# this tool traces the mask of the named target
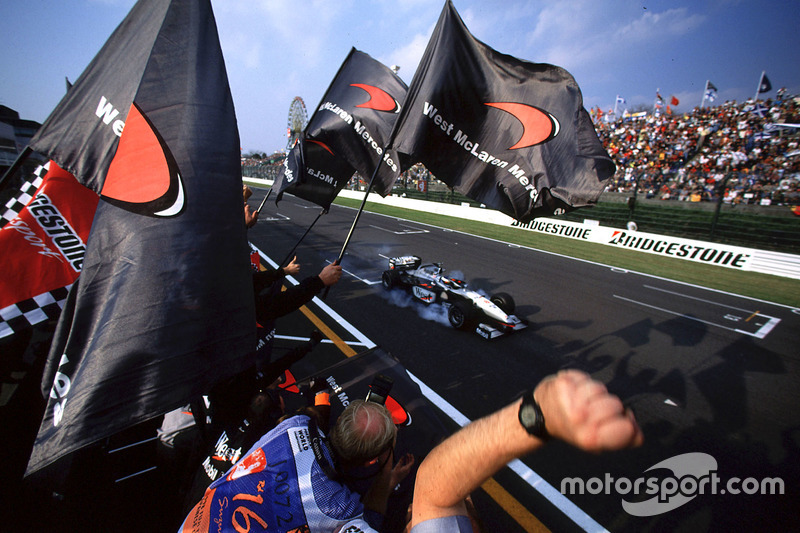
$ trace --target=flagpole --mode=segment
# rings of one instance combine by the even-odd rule
[[[765,71],[762,71],[757,87],[754,99],[754,103],[758,101],[758,96],[760,92],[761,87],[765,73]]]
[[[367,188],[363,199],[354,219],[348,234],[344,242],[339,255],[334,264],[340,264],[353,233],[363,211],[369,194],[372,188],[384,158],[380,158],[373,173]],[[327,297],[330,287],[328,285],[323,296],[323,300]],[[385,147],[383,153],[387,152]]]
[[[270,188],[258,208],[256,212],[260,214],[261,209],[262,209],[270,195],[271,195],[273,189],[271,188]]]
[[[316,218],[312,223],[307,229],[303,235],[297,242],[281,263],[277,265],[281,266],[285,265],[292,257],[297,248],[307,235],[316,223],[321,217],[323,215],[328,213],[328,209],[323,208]]]
[[[28,157],[32,151],[31,146],[26,146],[23,150],[17,157],[13,164],[9,167],[0,179],[0,190],[4,189],[6,182],[22,165]]]
[[[707,80],[704,88],[702,92],[701,100],[701,104],[700,108],[702,109],[706,98],[706,94],[708,89],[708,85],[710,80]]]
[[[660,96],[660,88],[657,88],[657,93],[656,97],[654,101],[653,111],[653,115],[655,116],[658,108],[657,107],[659,102]]]

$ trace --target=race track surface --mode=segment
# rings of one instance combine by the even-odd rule
[[[664,531],[739,531],[795,529],[800,521],[794,508],[800,489],[800,314],[787,307],[472,236],[391,217],[363,213],[342,262],[345,275],[323,302],[368,339],[351,339],[351,350],[359,352],[372,342],[388,351],[447,405],[471,421],[505,405],[550,373],[566,368],[582,369],[601,381],[634,410],[647,439],[640,449],[595,456],[556,442],[501,473],[476,498],[490,531],[532,531],[527,512],[551,530]],[[386,293],[379,280],[390,256],[419,255],[424,262],[441,262],[448,272],[490,295],[500,291],[512,294],[518,307],[515,314],[530,321],[530,328],[488,342],[474,333],[454,330],[441,315],[397,292]],[[277,206],[269,200],[248,238],[275,262],[282,261],[319,214],[321,208],[287,195]],[[314,226],[295,251],[302,268],[299,278],[314,274],[337,257],[357,211],[334,205]],[[297,313],[277,324],[286,348],[313,328]],[[346,357],[329,342],[314,364],[327,365]],[[781,481],[784,494],[760,494]],[[518,502],[527,511],[517,512],[506,502]],[[257,189],[251,203],[260,201],[266,191]]]

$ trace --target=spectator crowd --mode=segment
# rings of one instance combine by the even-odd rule
[[[643,114],[627,116],[612,122],[596,121],[596,127],[600,139],[617,165],[617,171],[606,191],[631,193],[638,184],[637,193],[664,200],[703,201],[716,201],[722,193],[724,202],[734,204],[784,205],[793,206],[800,204],[800,151],[797,146],[800,135],[800,97],[792,96],[774,100],[737,102],[729,101],[714,107],[698,107],[686,114]]]
[[[600,139],[617,165],[617,171],[606,191],[630,193],[637,187],[637,193],[650,198],[685,201],[718,201],[720,193],[724,202],[732,204],[784,205],[794,207],[800,204],[800,96],[785,96],[782,90],[778,99],[762,101],[750,99],[743,103],[729,101],[717,106],[697,107],[685,114],[665,113],[658,115],[643,113],[623,115],[617,120],[609,122],[598,117],[595,124]],[[274,179],[282,163],[276,153],[267,161],[251,157],[241,159],[246,176]],[[411,187],[433,179],[420,164],[401,175],[397,186]],[[347,188],[367,185],[362,176],[354,175]]]

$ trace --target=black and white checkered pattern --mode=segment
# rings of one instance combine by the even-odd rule
[[[31,176],[29,181],[25,181],[20,188],[19,194],[8,201],[5,206],[6,209],[0,215],[0,228],[18,216],[21,211],[28,205],[43,182],[45,176],[49,169],[49,163],[38,167]]]
[[[4,308],[0,310],[0,338],[7,337],[35,325],[51,319],[57,319],[60,315],[70,288],[71,284],[65,287],[46,292]],[[6,203],[4,212],[0,213],[0,228],[16,218],[20,213],[31,201],[42,184],[49,169],[49,162],[35,170],[28,180],[23,183],[18,194]]]
[[[0,310],[0,338],[9,336],[35,325],[50,319],[57,319],[60,315],[71,285],[62,288],[46,292]]]

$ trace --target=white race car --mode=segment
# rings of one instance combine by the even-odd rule
[[[449,323],[456,329],[473,329],[484,338],[491,339],[527,327],[527,322],[512,314],[515,309],[515,302],[509,294],[500,292],[488,298],[480,293],[469,289],[466,282],[445,275],[445,270],[440,263],[435,263],[422,265],[420,257],[415,256],[392,257],[389,261],[389,269],[383,272],[382,283],[385,289],[389,290],[399,286],[410,292],[414,299],[427,304],[440,304],[446,306]]]

